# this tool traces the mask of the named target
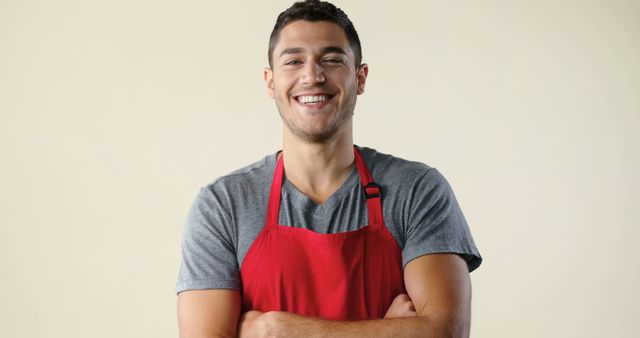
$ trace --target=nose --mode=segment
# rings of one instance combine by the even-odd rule
[[[306,85],[313,85],[319,83],[323,83],[325,80],[324,71],[321,65],[315,62],[307,62],[304,66],[302,73],[302,77],[301,82]]]

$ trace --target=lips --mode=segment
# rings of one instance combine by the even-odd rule
[[[298,104],[304,107],[313,108],[318,108],[322,107],[328,103],[334,96],[330,94],[324,93],[310,93],[308,94],[303,94],[294,96],[294,98]]]

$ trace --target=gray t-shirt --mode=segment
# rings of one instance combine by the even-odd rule
[[[248,250],[264,226],[270,189],[276,164],[277,151],[259,161],[221,177],[200,189],[188,214],[182,238],[182,258],[175,292],[196,289],[242,289],[239,269]],[[381,186],[384,222],[401,249],[403,267],[414,258],[431,253],[458,253],[464,258],[470,271],[475,270],[482,261],[466,221],[449,184],[438,170],[422,163],[405,160],[364,147],[357,147],[375,182]],[[281,225],[306,228],[319,233],[337,233],[356,230],[368,224],[367,206],[356,167],[340,187],[323,203],[319,205],[295,188],[285,177],[282,188],[279,221]]]

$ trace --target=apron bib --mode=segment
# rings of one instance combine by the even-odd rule
[[[355,161],[367,202],[369,224],[357,230],[332,234],[320,234],[307,229],[278,225],[281,191],[284,173],[283,155],[277,162],[271,189],[265,225],[245,256],[240,272],[243,287],[242,294],[243,312],[251,310],[268,311],[285,311],[304,316],[318,317],[331,320],[360,320],[382,318],[395,297],[404,291],[401,250],[385,225],[382,211],[380,187],[374,183],[370,173],[359,153],[358,149],[354,146]]]

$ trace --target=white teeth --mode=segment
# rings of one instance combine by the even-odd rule
[[[305,103],[312,103],[323,102],[329,99],[327,95],[321,95],[319,96],[299,96],[298,99],[300,102]]]

